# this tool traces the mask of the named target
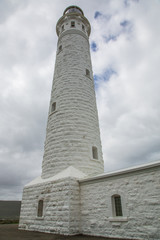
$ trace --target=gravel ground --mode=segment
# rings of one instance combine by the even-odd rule
[[[18,230],[18,225],[16,224],[0,224],[0,240],[121,240],[119,239],[115,239],[99,237],[85,236],[81,235],[73,236],[68,236],[56,235],[48,233],[32,232],[30,231]],[[125,239],[120,239],[123,240]]]

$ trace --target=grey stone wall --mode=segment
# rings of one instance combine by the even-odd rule
[[[129,173],[112,176],[101,179],[84,182],[80,182],[81,200],[81,233],[89,235],[95,235],[120,238],[147,239],[152,239],[160,240],[160,166],[154,168],[138,171],[133,171]],[[121,196],[122,204],[123,217],[114,217],[112,211],[112,203],[111,198],[113,194],[118,194]]]

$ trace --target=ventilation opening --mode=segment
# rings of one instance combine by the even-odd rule
[[[53,104],[52,102],[51,112],[54,112],[56,109],[56,102],[54,102]]]
[[[62,25],[62,31],[64,31],[64,25]]]
[[[120,195],[115,195],[112,197],[113,211],[113,215],[116,216],[123,216],[122,210],[121,197]]]
[[[71,21],[71,27],[75,27],[75,22],[73,21]]]
[[[38,208],[37,215],[38,217],[42,217],[43,215],[43,200],[39,200],[38,204]]]
[[[90,72],[87,68],[86,70],[86,76],[89,77],[90,77]]]
[[[92,153],[93,159],[98,159],[98,152],[97,147],[92,147]]]
[[[82,30],[85,31],[85,28],[83,24],[82,26]]]

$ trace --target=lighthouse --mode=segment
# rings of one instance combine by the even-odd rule
[[[52,176],[70,166],[73,166],[88,175],[96,174],[102,172],[103,172],[103,166],[102,151],[100,139],[99,127],[95,94],[93,76],[90,53],[89,38],[91,28],[89,22],[85,17],[82,10],[78,7],[72,6],[66,9],[57,23],[56,30],[58,37],[57,51],[56,58],[54,75],[51,95],[45,145],[43,162],[42,167],[42,178],[47,178]]]
[[[160,240],[160,225],[159,218],[160,214],[159,201],[160,190],[159,186],[160,172],[160,161],[153,163],[108,173],[103,173],[103,163],[98,118],[90,53],[89,41],[89,37],[91,29],[89,22],[80,8],[76,6],[70,6],[64,11],[63,15],[58,21],[56,27],[58,38],[55,66],[50,100],[42,166],[42,174],[24,187],[20,215],[19,229],[34,231],[46,232],[55,234],[70,235],[81,234],[95,236],[101,236],[118,239],[149,239]]]
[[[78,6],[70,6],[64,11],[63,15],[58,21],[56,27],[56,31],[58,38],[55,66],[49,108],[43,159],[41,176],[37,178],[25,186],[23,193],[19,229],[32,230],[65,234],[75,234],[79,233],[80,209],[79,180],[89,176],[94,176],[103,172],[104,168],[97,110],[93,76],[90,52],[89,38],[91,30],[90,24],[83,12]]]

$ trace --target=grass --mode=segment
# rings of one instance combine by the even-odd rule
[[[19,222],[19,220],[17,219],[1,219],[0,222],[0,224],[18,224]]]

